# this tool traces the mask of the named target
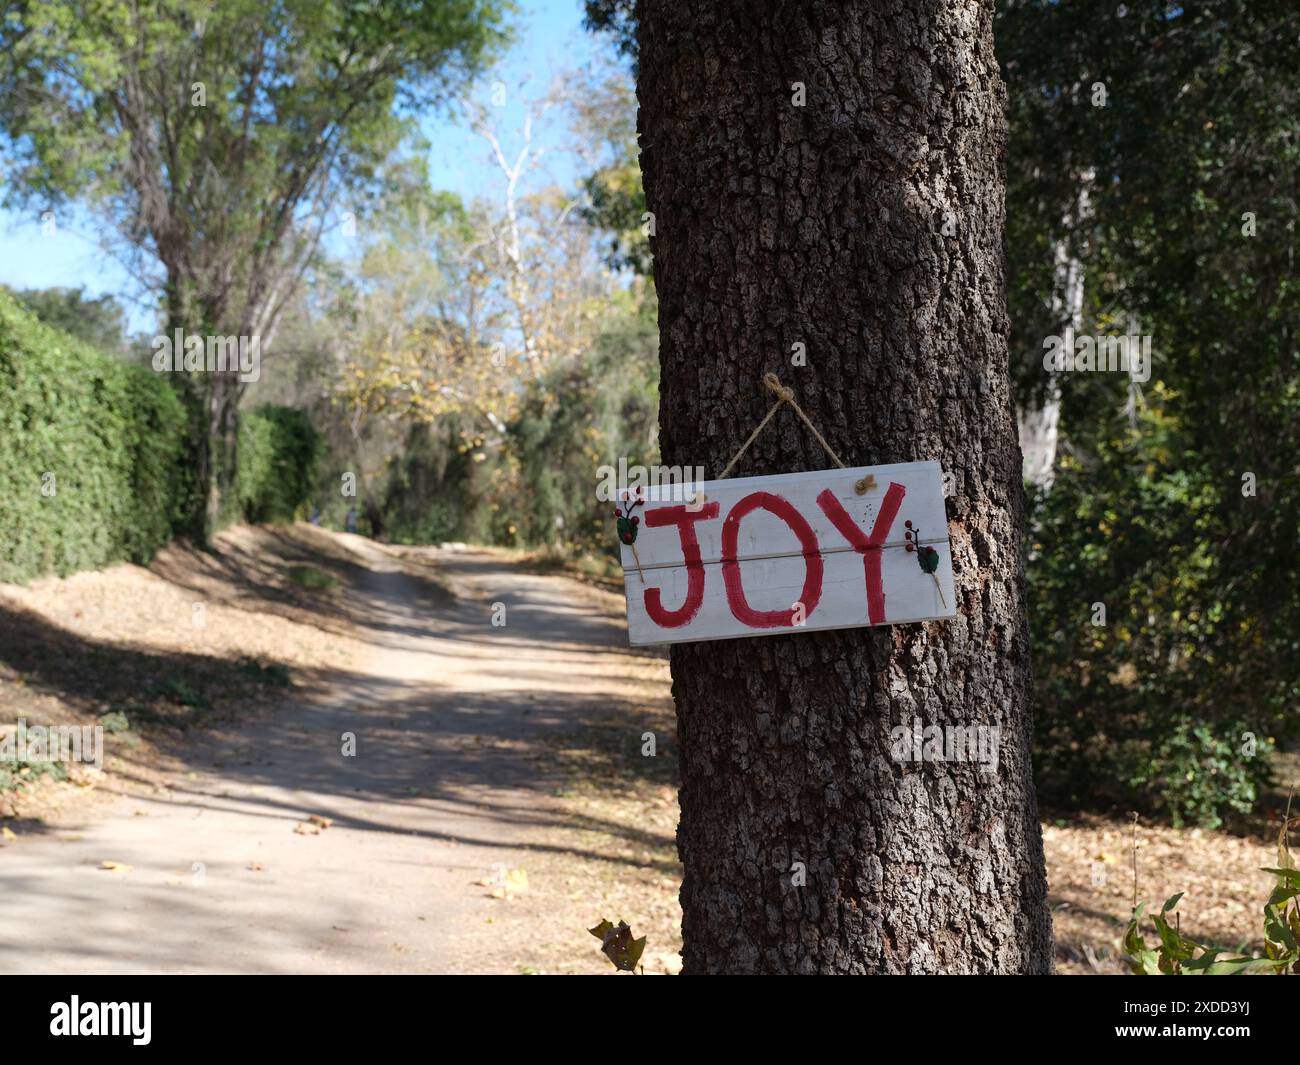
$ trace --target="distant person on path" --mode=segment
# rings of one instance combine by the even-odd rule
[[[348,533],[357,533],[357,510],[353,507],[348,509],[345,520],[345,528]]]

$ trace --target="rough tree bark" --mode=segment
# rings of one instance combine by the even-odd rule
[[[949,474],[948,505],[959,611],[952,622],[678,645],[671,651],[682,769],[680,849],[685,973],[1048,972],[1053,954],[1041,838],[1030,772],[1030,674],[1021,561],[1021,459],[1010,397],[1003,273],[1004,97],[991,40],[992,3],[934,0],[894,6],[859,0],[717,0],[709,4],[642,0],[639,11],[641,161],[654,228],[654,275],[660,300],[662,447],[666,464],[702,464],[715,476],[771,404],[760,375],[776,370],[849,465],[937,459]],[[889,731],[916,718],[924,725],[1000,726],[1000,763],[992,775],[969,763],[893,761]],[[735,474],[783,473],[832,465],[791,412],[783,411],[747,454]],[[796,343],[806,344],[807,366],[791,362]],[[795,862],[806,868],[806,887],[793,886]]]

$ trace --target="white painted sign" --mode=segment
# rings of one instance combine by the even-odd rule
[[[681,485],[661,485],[639,490],[620,504],[620,534],[631,645],[658,644],[934,620],[955,616],[951,555],[939,463],[919,462],[706,482],[683,493]],[[855,486],[865,480],[867,489],[860,495]]]

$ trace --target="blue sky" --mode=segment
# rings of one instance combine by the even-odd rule
[[[89,221],[74,214],[56,219],[54,233],[43,233],[40,220],[0,210],[0,282],[15,288],[84,287],[89,296],[117,295],[126,307],[131,332],[153,330],[152,311],[131,299],[134,294],[125,271],[93,242]],[[496,110],[503,133],[503,149],[510,155],[507,133],[520,125],[528,96],[544,93],[557,72],[579,66],[598,55],[608,55],[613,48],[582,30],[583,0],[521,0],[516,25],[517,44],[498,67],[477,86],[478,94],[486,101],[494,81],[500,80],[507,88],[505,105]],[[434,187],[456,191],[468,200],[495,186],[498,172],[490,163],[486,143],[455,116],[437,115],[425,122],[422,128],[431,141],[430,172]],[[577,177],[561,165],[551,176],[566,182]],[[544,131],[538,142],[547,143]]]

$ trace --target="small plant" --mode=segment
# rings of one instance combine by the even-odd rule
[[[1169,898],[1151,920],[1158,936],[1158,944],[1149,947],[1139,930],[1146,904],[1136,904],[1136,842],[1134,846],[1134,912],[1122,943],[1122,950],[1133,973],[1139,975],[1231,975],[1252,972],[1300,975],[1300,872],[1291,859],[1288,837],[1292,796],[1288,801],[1278,840],[1278,867],[1261,870],[1277,876],[1277,883],[1263,908],[1265,957],[1224,957],[1224,951],[1208,947],[1182,935],[1174,910],[1183,896],[1181,892]]]
[[[0,762],[0,792],[18,792],[24,790],[27,785],[46,775],[56,781],[66,781],[68,777],[66,766],[60,762],[31,761],[24,760]]]
[[[312,589],[327,590],[331,589],[337,585],[337,578],[330,574],[310,566],[296,566],[291,569],[288,574],[290,581],[302,587]]]
[[[185,682],[177,679],[170,679],[165,682],[151,687],[148,694],[157,698],[163,698],[184,706],[203,709],[207,704],[206,698]]]
[[[130,725],[126,714],[119,710],[115,710],[99,715],[99,723],[106,734],[115,734],[124,733],[130,731]]]
[[[258,683],[273,687],[288,688],[293,687],[292,676],[288,667],[281,663],[271,663],[263,665],[253,658],[245,658],[240,660],[239,667],[240,671],[253,680]]]

